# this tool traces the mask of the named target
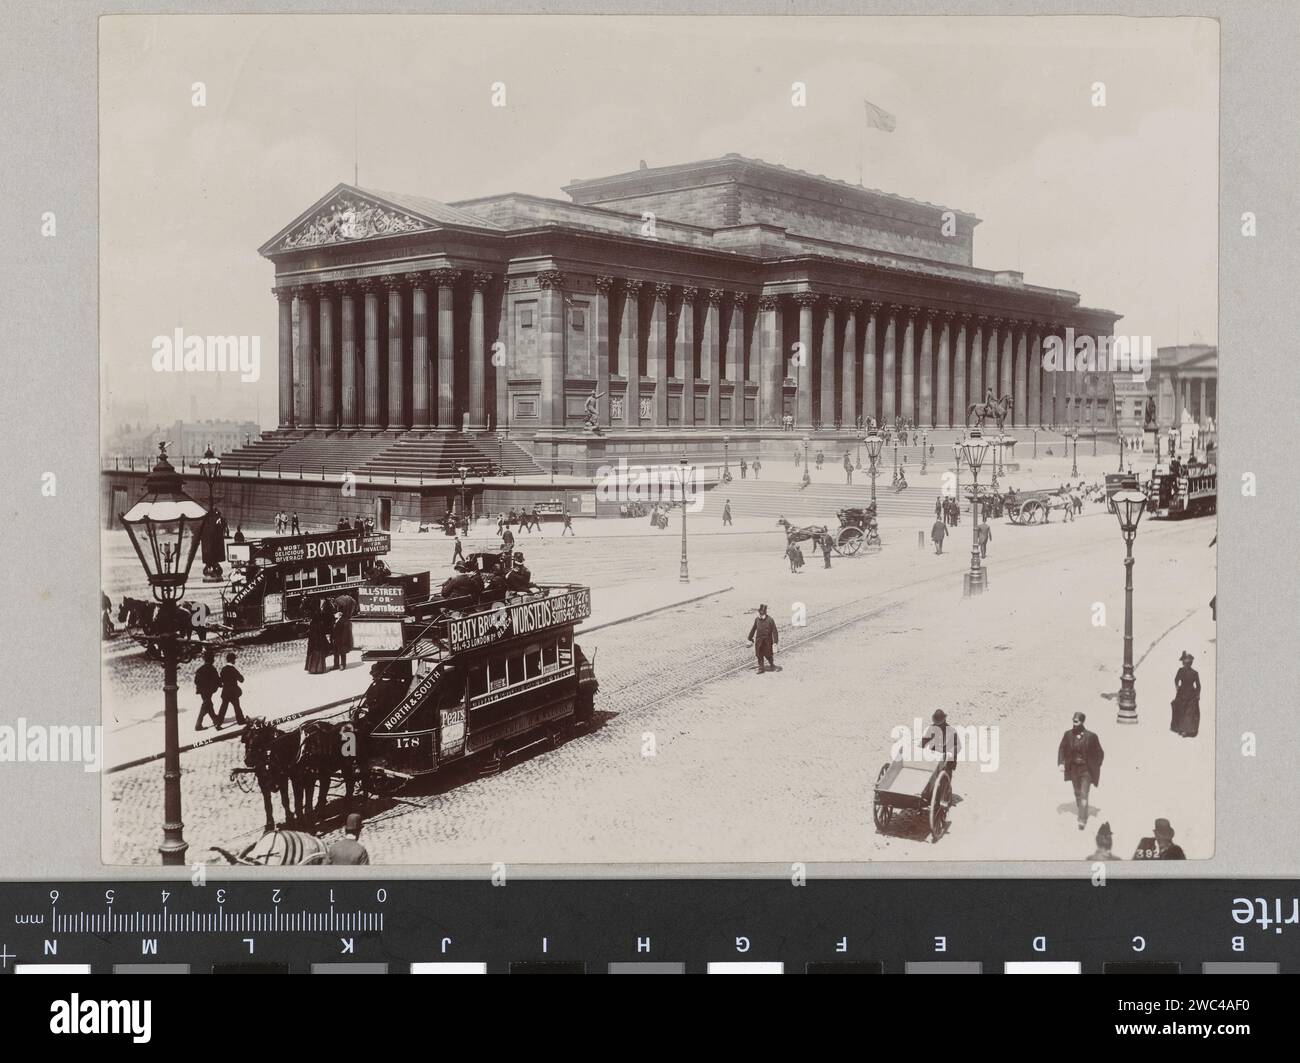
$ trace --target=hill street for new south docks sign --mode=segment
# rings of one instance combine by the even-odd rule
[[[557,625],[574,623],[591,616],[590,589],[583,588],[512,606],[503,604],[495,609],[449,622],[449,635],[452,652],[469,650]]]

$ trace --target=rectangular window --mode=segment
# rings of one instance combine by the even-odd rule
[[[543,670],[550,671],[558,667],[558,645],[556,641],[552,641],[542,646]]]
[[[576,309],[571,312],[571,328],[575,331],[585,331],[585,311],[580,309]]]
[[[540,645],[533,644],[525,650],[523,658],[525,666],[525,679],[532,679],[541,675],[542,669],[542,654]]]
[[[534,327],[534,311],[530,308],[525,308],[520,310],[520,328],[530,328]]]
[[[524,677],[524,671],[523,658],[519,656],[513,656],[507,659],[506,668],[508,685],[513,686],[523,681]]]

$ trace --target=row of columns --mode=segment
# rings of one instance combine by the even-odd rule
[[[495,276],[488,272],[440,269],[348,282],[336,282],[272,289],[279,303],[279,426],[302,429],[423,430],[460,427],[456,422],[454,297],[457,283],[466,278],[471,286],[469,333],[468,394],[462,404],[473,427],[485,425],[485,293]],[[409,354],[405,336],[405,301],[409,300],[411,313]],[[386,315],[386,350],[381,351],[381,314]],[[339,304],[339,335],[335,335],[335,301]],[[410,366],[409,414],[406,368]]]

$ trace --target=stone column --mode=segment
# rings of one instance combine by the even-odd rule
[[[694,286],[684,286],[681,290],[681,300],[677,323],[676,350],[676,371],[682,382],[682,402],[681,425],[686,426],[695,425],[695,396],[694,319],[698,288]]]
[[[818,297],[814,292],[798,292],[793,298],[800,308],[799,319],[799,358],[802,364],[792,361],[793,375],[796,382],[796,426],[802,429],[811,428],[813,420],[812,398],[813,384],[812,376],[813,330],[813,309]]]
[[[826,296],[822,324],[820,348],[820,392],[818,412],[818,420],[823,428],[833,428],[837,420],[835,376],[836,360],[836,312],[841,300],[836,296]]]
[[[405,411],[405,356],[403,339],[402,280],[396,276],[384,279],[387,295],[388,357],[388,406],[387,429],[395,431],[409,427]]]
[[[937,353],[937,406],[934,421],[936,426],[951,426],[953,422],[950,388],[950,361],[951,355],[950,330],[954,314],[950,311],[942,311]]]
[[[485,303],[486,290],[495,277],[492,273],[484,271],[474,271],[471,277],[472,288],[469,330],[468,403],[468,420],[470,428],[478,432],[486,428],[486,403],[485,389],[487,366]],[[600,357],[599,331],[597,331],[597,357]],[[598,313],[596,326],[600,330],[600,318]]]
[[[858,414],[857,383],[857,328],[858,316],[863,304],[862,299],[850,299],[847,303],[847,311],[843,341],[841,401],[841,423],[847,427],[854,428]]]
[[[1028,339],[1027,322],[1017,322],[1015,354],[1014,397],[1015,407],[1013,413],[1013,421],[1018,426],[1025,426],[1029,423],[1028,418],[1029,407],[1027,371],[1028,349]]]
[[[1041,363],[1041,334],[1038,324],[1031,324],[1028,329],[1027,366],[1028,380],[1028,398],[1027,421],[1029,425],[1040,425],[1044,423],[1042,412]]]
[[[357,362],[357,341],[356,288],[349,283],[341,286],[341,400],[340,427],[346,430],[355,430],[358,425],[356,376]]]
[[[559,270],[545,270],[538,274],[538,282],[541,289],[539,311],[541,387],[539,404],[542,412],[543,424],[555,430],[564,429],[566,421],[564,379],[565,334],[564,325],[564,276]],[[440,323],[442,317],[440,291]]]
[[[639,428],[640,379],[639,354],[639,295],[643,282],[639,280],[625,280],[624,285],[624,300],[619,345],[619,372],[626,377],[625,408],[625,427],[629,429]]]
[[[610,424],[610,368],[609,364],[610,314],[609,298],[614,282],[610,276],[596,276],[595,283],[597,291],[594,318],[597,383],[596,387],[599,397],[597,401],[597,425],[607,428]]]
[[[375,279],[361,281],[359,287],[364,297],[365,362],[364,369],[364,429],[371,431],[382,430],[382,405],[380,381],[379,322],[379,284]]]
[[[882,360],[882,388],[881,419],[884,424],[892,425],[897,417],[896,395],[897,381],[896,354],[898,313],[905,308],[897,304],[890,304],[887,308]]]
[[[316,355],[314,337],[314,312],[309,289],[304,287],[298,289],[299,309],[299,351],[301,374],[300,407],[297,420],[298,428],[314,429],[316,425],[316,390],[315,371]]]
[[[998,370],[999,354],[1001,347],[1001,332],[1004,321],[1000,318],[991,318],[989,322],[989,329],[985,345],[984,388],[975,401],[982,402],[987,391],[991,389],[995,399],[999,397],[1000,378]]]
[[[707,427],[718,427],[720,423],[721,329],[720,313],[724,292],[719,289],[709,289],[706,294],[705,320],[701,340],[701,377],[707,383],[706,422]]]
[[[412,316],[411,364],[412,428],[416,431],[428,431],[432,426],[430,422],[430,366],[429,349],[427,273],[416,273],[408,274],[411,282]]]
[[[909,307],[905,309],[905,325],[902,349],[901,402],[900,416],[906,421],[916,422],[915,387],[916,380],[915,321],[917,310]]]
[[[504,277],[501,289],[497,317],[497,330],[496,341],[493,347],[493,363],[495,371],[496,397],[496,431],[503,431],[509,424],[509,370],[511,358],[509,279]],[[609,399],[606,395],[606,419],[603,423],[608,424],[608,413]]]
[[[760,297],[758,304],[759,316],[757,327],[760,332],[760,424],[766,428],[779,426],[783,411],[783,384],[784,374],[782,361],[783,347],[779,298],[765,294]]]
[[[746,298],[745,293],[733,293],[730,300],[726,356],[726,377],[732,391],[732,399],[730,425],[735,426],[744,425],[744,305]]]
[[[451,269],[441,269],[432,272],[431,278],[437,287],[437,378],[436,385],[437,403],[436,422],[438,429],[453,430],[458,427],[455,422],[454,287],[460,275],[459,271]],[[544,335],[539,320],[539,335]]]
[[[877,361],[877,323],[882,304],[876,301],[868,301],[863,351],[863,378],[862,413],[865,426],[868,417],[875,417],[879,422],[880,414],[876,399]]]
[[[647,371],[653,382],[653,426],[657,428],[668,427],[668,360],[667,337],[667,302],[672,290],[668,283],[655,283],[652,289],[652,300],[647,341]]]
[[[278,377],[279,381],[278,402],[279,429],[293,429],[295,422],[294,397],[294,364],[292,291],[273,288],[271,293],[277,298],[278,310]]]
[[[933,414],[934,400],[933,394],[934,376],[933,311],[927,309],[920,311],[923,320],[920,345],[919,396],[919,408],[917,422],[924,427],[933,427],[936,422]]]
[[[337,429],[337,391],[336,387],[337,357],[333,319],[332,285],[327,284],[314,285],[318,298],[320,359],[320,378],[318,392],[318,410],[316,419],[318,427],[328,430]]]
[[[1006,396],[1012,399],[1014,405],[1016,397],[1014,391],[1014,373],[1015,363],[1014,336],[1016,329],[1016,322],[1012,319],[1007,319],[1004,324],[1000,362],[1001,375],[1000,379],[999,396]],[[1013,408],[1012,412],[1013,418],[1015,412]]]
[[[985,393],[983,371],[983,339],[984,325],[987,319],[975,314],[971,331],[971,342],[969,358],[969,389],[967,406],[983,402]],[[965,410],[962,417],[966,416]]]
[[[958,313],[956,317],[956,332],[953,350],[953,391],[952,424],[965,426],[967,419],[967,404],[969,400],[967,385],[967,330],[971,317],[970,313]]]

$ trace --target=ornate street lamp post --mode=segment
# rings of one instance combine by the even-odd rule
[[[681,488],[681,503],[682,507],[681,520],[681,550],[679,576],[679,583],[690,583],[688,563],[686,509],[687,501],[686,482],[689,465],[687,456],[683,454],[680,460],[679,469]]]
[[[1117,492],[1111,497],[1126,547],[1125,568],[1125,618],[1121,683],[1118,695],[1118,713],[1117,722],[1123,724],[1136,724],[1138,720],[1136,708],[1135,677],[1133,662],[1132,610],[1133,594],[1132,570],[1134,563],[1132,548],[1140,521],[1147,504],[1147,498],[1140,490],[1126,489]]]
[[[1076,425],[1072,435],[1073,452],[1071,476],[1078,476],[1077,459],[1078,429]]]
[[[803,461],[805,473],[808,471],[808,453],[810,438],[806,433],[802,438],[803,452]]]
[[[871,504],[876,504],[876,489],[877,465],[884,443],[883,437],[873,434],[864,438],[862,442],[865,443],[870,467],[871,487]]]
[[[460,478],[461,512],[462,516],[468,524],[469,517],[466,498],[466,482],[468,474],[470,470],[466,465],[460,464],[457,470]]]
[[[209,501],[208,512],[214,514],[213,519],[208,522],[204,530],[204,539],[201,545],[203,560],[203,578],[205,582],[220,582],[223,577],[221,562],[225,558],[224,539],[221,529],[215,517],[215,504],[214,497],[215,485],[220,475],[222,464],[209,443],[204,455],[197,463],[199,471],[207,485]]]
[[[179,662],[195,658],[204,644],[189,638],[190,616],[179,604],[197,551],[211,514],[184,492],[182,478],[168,461],[165,443],[160,443],[157,462],[146,480],[144,493],[128,512],[119,516],[148,578],[153,595],[160,605],[152,624],[138,636],[146,646],[154,645],[164,664],[164,812],[163,841],[159,848],[163,865],[184,865],[187,846],[183,836],[178,731],[177,676]]]
[[[927,434],[923,431],[921,439],[922,457],[921,474],[925,474],[927,465],[927,459],[928,439]]]
[[[983,439],[976,428],[960,445],[961,454],[971,472],[972,478],[971,494],[972,500],[972,550],[970,570],[964,574],[963,587],[963,596],[967,597],[983,593],[987,584],[986,574],[981,562],[978,537],[979,515],[978,488],[978,473],[989,451],[989,443]]]
[[[1035,428],[1032,430],[1033,434],[1033,458],[1036,459],[1037,455],[1037,429]]]
[[[724,481],[730,478],[729,461],[729,435],[723,435],[724,453]]]
[[[1118,472],[1124,473],[1124,458],[1125,444],[1122,430],[1117,430],[1117,436],[1119,447],[1119,463]]]

